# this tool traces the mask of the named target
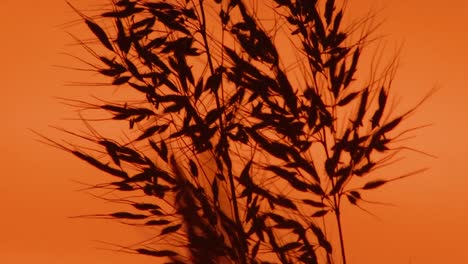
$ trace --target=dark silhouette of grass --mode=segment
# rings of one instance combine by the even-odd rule
[[[333,263],[334,259],[346,263],[345,241],[341,213],[344,202],[360,207],[366,192],[420,171],[394,178],[368,179],[369,174],[391,161],[399,146],[395,146],[395,131],[419,105],[400,115],[394,115],[388,103],[392,76],[385,75],[364,85],[354,82],[362,52],[371,40],[364,20],[345,28],[342,24],[345,9],[334,1],[274,0],[263,3],[276,14],[272,32],[267,31],[252,6],[241,0],[209,1],[166,1],[114,0],[110,9],[92,18],[76,10],[96,38],[97,43],[78,42],[97,59],[96,64],[90,64],[95,71],[109,78],[111,86],[133,89],[142,95],[145,104],[106,102],[99,104],[68,100],[83,109],[105,111],[113,116],[105,121],[117,120],[128,123],[128,133],[135,136],[125,142],[103,137],[90,127],[91,135],[72,134],[99,147],[105,160],[81,148],[45,138],[47,142],[72,154],[113,177],[113,181],[95,188],[115,190],[131,198],[112,200],[133,206],[133,210],[88,216],[114,219],[155,229],[159,243],[153,241],[126,250],[134,253],[166,258],[172,263]],[[297,52],[298,72],[284,67],[284,49],[273,35],[285,30],[292,46]],[[328,215],[334,215],[339,233],[339,245],[332,245],[322,222]],[[221,33],[217,35],[208,29],[218,25]],[[103,21],[114,26],[106,29],[101,25]],[[358,187],[351,187],[356,180],[364,183]],[[365,31],[353,39],[360,27]],[[292,81],[299,72],[302,80]]]

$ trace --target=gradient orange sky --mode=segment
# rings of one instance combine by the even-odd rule
[[[38,137],[27,129],[33,129],[57,139],[62,135],[47,126],[56,125],[70,128],[74,123],[63,119],[76,116],[71,110],[58,102],[53,96],[86,99],[94,89],[63,86],[67,81],[83,81],[91,75],[57,68],[52,65],[70,65],[72,59],[59,53],[72,50],[65,45],[74,42],[60,25],[78,18],[63,0],[1,0],[0,5],[0,84],[2,92],[0,107],[2,129],[0,131],[1,166],[0,209],[0,264],[45,263],[81,263],[156,263],[156,259],[99,249],[110,247],[96,240],[125,245],[131,245],[149,236],[150,232],[105,220],[69,219],[75,215],[109,212],[112,206],[76,190],[82,187],[72,180],[77,180],[97,183],[106,179],[89,166],[70,155],[37,142]],[[435,85],[440,90],[406,123],[413,126],[434,124],[428,128],[415,132],[416,137],[406,143],[410,146],[438,156],[436,159],[405,151],[405,159],[385,172],[397,176],[409,171],[429,166],[430,171],[392,184],[372,193],[368,199],[391,203],[397,206],[366,206],[378,217],[374,217],[354,208],[344,208],[344,228],[349,264],[395,264],[468,263],[468,192],[468,127],[466,123],[468,110],[468,0],[441,1],[429,0],[354,0],[349,3],[348,15],[358,17],[370,8],[379,10],[378,19],[385,22],[377,33],[386,35],[386,45],[391,52],[402,44],[401,61],[393,89],[403,110],[415,103]],[[71,0],[79,8],[93,8],[104,0]]]

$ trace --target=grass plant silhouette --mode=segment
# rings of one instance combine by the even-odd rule
[[[242,0],[205,0],[167,1],[113,0],[109,9],[92,18],[76,10],[97,41],[78,41],[96,60],[88,63],[99,74],[110,79],[109,86],[135,90],[144,102],[104,102],[96,103],[71,100],[66,101],[83,109],[107,112],[112,117],[102,122],[124,121],[130,140],[124,141],[103,137],[83,118],[91,133],[86,135],[64,130],[99,147],[99,155],[72,144],[47,139],[49,143],[72,154],[113,177],[113,181],[92,187],[116,191],[127,197],[111,200],[128,204],[133,208],[127,211],[96,215],[157,229],[156,239],[126,250],[130,252],[165,258],[171,263],[346,263],[345,239],[341,213],[344,203],[360,207],[365,193],[394,180],[411,175],[420,171],[393,178],[374,179],[368,176],[381,167],[390,163],[399,149],[397,129],[419,105],[402,114],[396,115],[388,102],[395,66],[394,62],[378,77],[359,84],[356,79],[363,50],[373,41],[370,37],[375,29],[367,18],[343,27],[346,1],[283,0],[250,2]],[[339,244],[332,247],[324,222],[334,220],[337,226]],[[288,48],[297,54],[292,61]]]

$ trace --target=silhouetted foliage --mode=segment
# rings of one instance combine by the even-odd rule
[[[114,120],[128,122],[127,133],[131,139],[124,142],[102,137],[95,133],[82,139],[95,143],[107,157],[106,162],[79,147],[53,143],[115,178],[112,182],[98,187],[144,196],[124,201],[140,212],[119,212],[101,215],[156,229],[158,243],[144,248],[138,247],[132,249],[135,253],[166,258],[172,263],[329,263],[339,258],[346,263],[340,213],[345,195],[351,205],[359,206],[365,191],[377,188],[391,180],[362,180],[392,157],[393,132],[414,109],[393,117],[388,103],[390,83],[388,76],[364,84],[355,82],[361,56],[371,31],[352,37],[357,28],[365,28],[364,22],[358,22],[346,28],[343,24],[344,7],[332,0],[320,1],[286,0],[264,1],[276,21],[262,23],[254,8],[244,0],[204,1],[168,1],[114,0],[110,9],[92,18],[78,13],[104,49],[82,43],[96,58],[96,71],[109,79],[111,85],[135,90],[146,103],[141,104],[106,102],[102,104],[85,103],[84,108],[108,111]],[[333,248],[321,220],[333,214],[338,223],[341,253]],[[295,57],[296,70],[285,66],[292,53]],[[273,37],[279,32],[287,32],[288,41]],[[350,187],[357,177],[362,187]],[[287,54],[287,45],[295,49]]]

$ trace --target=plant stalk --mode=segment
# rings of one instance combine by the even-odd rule
[[[242,223],[240,219],[238,206],[234,182],[234,177],[232,171],[232,165],[230,161],[229,162],[225,162],[227,166],[227,170],[230,186],[231,198],[233,206],[234,215],[238,231],[238,239],[242,240],[243,232]],[[206,18],[203,4],[203,0],[199,0],[200,9],[202,18],[201,27],[201,32],[205,46],[207,58],[211,74],[214,74],[215,72],[214,66],[211,57],[206,31]],[[220,135],[220,142],[226,142],[227,140],[222,115],[219,115]],[[243,244],[240,254],[240,260],[242,264],[246,264],[247,262],[246,258],[247,252],[247,248]],[[217,108],[220,109],[221,105],[219,97],[218,90],[214,94]],[[221,150],[224,151],[228,151],[227,147],[226,149]]]
[[[335,209],[335,214],[337,222],[339,234],[340,244],[341,251],[342,261],[343,264],[346,264],[346,256],[345,252],[344,243],[343,233],[341,220],[339,204],[337,202],[336,195],[334,195]]]

